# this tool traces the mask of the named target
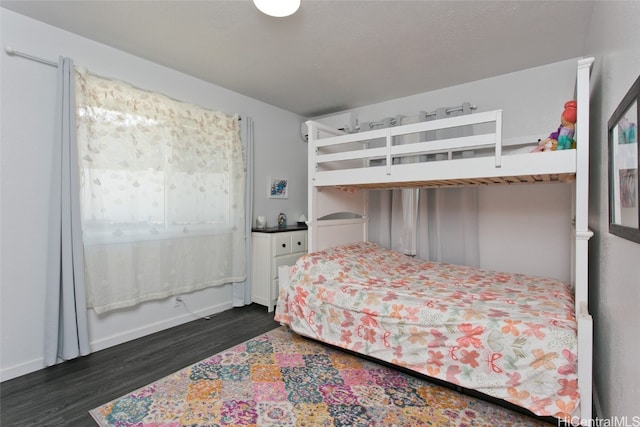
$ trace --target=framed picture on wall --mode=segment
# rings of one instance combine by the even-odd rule
[[[287,178],[277,177],[269,177],[268,182],[268,197],[275,199],[288,199],[288,194],[289,182]]]
[[[637,130],[640,119],[640,77],[638,77],[613,114],[608,122],[609,156],[609,232],[623,238],[640,243],[640,207],[639,203],[640,185],[638,170],[640,162],[640,153],[638,149],[638,139]]]

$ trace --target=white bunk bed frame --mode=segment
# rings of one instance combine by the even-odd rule
[[[586,58],[578,61],[576,86],[577,118],[576,129],[577,149],[543,153],[503,154],[502,139],[502,111],[498,110],[352,134],[348,134],[308,120],[309,149],[308,248],[310,252],[341,244],[367,241],[367,191],[348,191],[353,189],[414,188],[544,182],[566,182],[573,186],[572,215],[572,264],[571,279],[575,294],[575,311],[578,327],[578,383],[581,403],[569,424],[592,419],[592,369],[593,327],[588,308],[588,240],[593,234],[588,228],[589,132],[590,72],[594,58]],[[488,123],[491,130],[477,135],[393,146],[394,137],[453,127],[483,124],[485,129]],[[423,155],[443,152],[448,160],[396,164],[391,160],[396,157]],[[452,153],[467,150],[487,149],[494,151],[492,156],[455,159]],[[369,148],[369,141],[376,139],[386,138],[386,145]],[[372,159],[384,159],[383,166],[371,166]],[[287,280],[288,271],[285,266],[281,271],[281,280]],[[347,165],[341,168],[337,164]]]

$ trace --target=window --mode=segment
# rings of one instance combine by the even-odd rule
[[[171,99],[166,96],[137,89],[127,84],[98,77],[84,71],[76,71],[76,93],[78,141],[81,183],[81,209],[89,306],[100,312],[209,286],[243,280],[246,276],[244,221],[245,174],[242,143],[240,139],[238,118]]]

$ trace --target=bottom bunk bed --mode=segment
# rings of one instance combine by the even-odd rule
[[[568,284],[555,280],[519,274],[501,273],[470,267],[419,260],[384,248],[372,242],[361,242],[334,247],[304,255],[281,281],[275,320],[287,325],[296,333],[408,369],[415,372],[512,403],[542,417],[549,416],[564,420],[571,418],[580,401],[577,380],[577,330],[573,291]]]

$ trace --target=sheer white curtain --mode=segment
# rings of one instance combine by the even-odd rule
[[[245,225],[245,184],[244,155],[238,118],[174,100],[162,95],[137,89],[127,84],[99,77],[79,69],[76,75],[78,135],[81,177],[81,202],[88,306],[100,313],[207,287],[246,280]]]
[[[475,187],[456,188],[387,190],[373,191],[369,192],[369,239],[389,248],[422,259],[474,266],[479,266],[477,191]],[[459,109],[440,108],[432,115],[421,114],[418,118],[410,117],[403,120],[403,124],[426,120],[432,120],[472,113],[470,103],[466,103]],[[445,130],[436,133],[428,132],[424,137],[424,141],[468,135],[472,135],[472,129],[468,127]],[[407,144],[412,141],[402,141]]]

